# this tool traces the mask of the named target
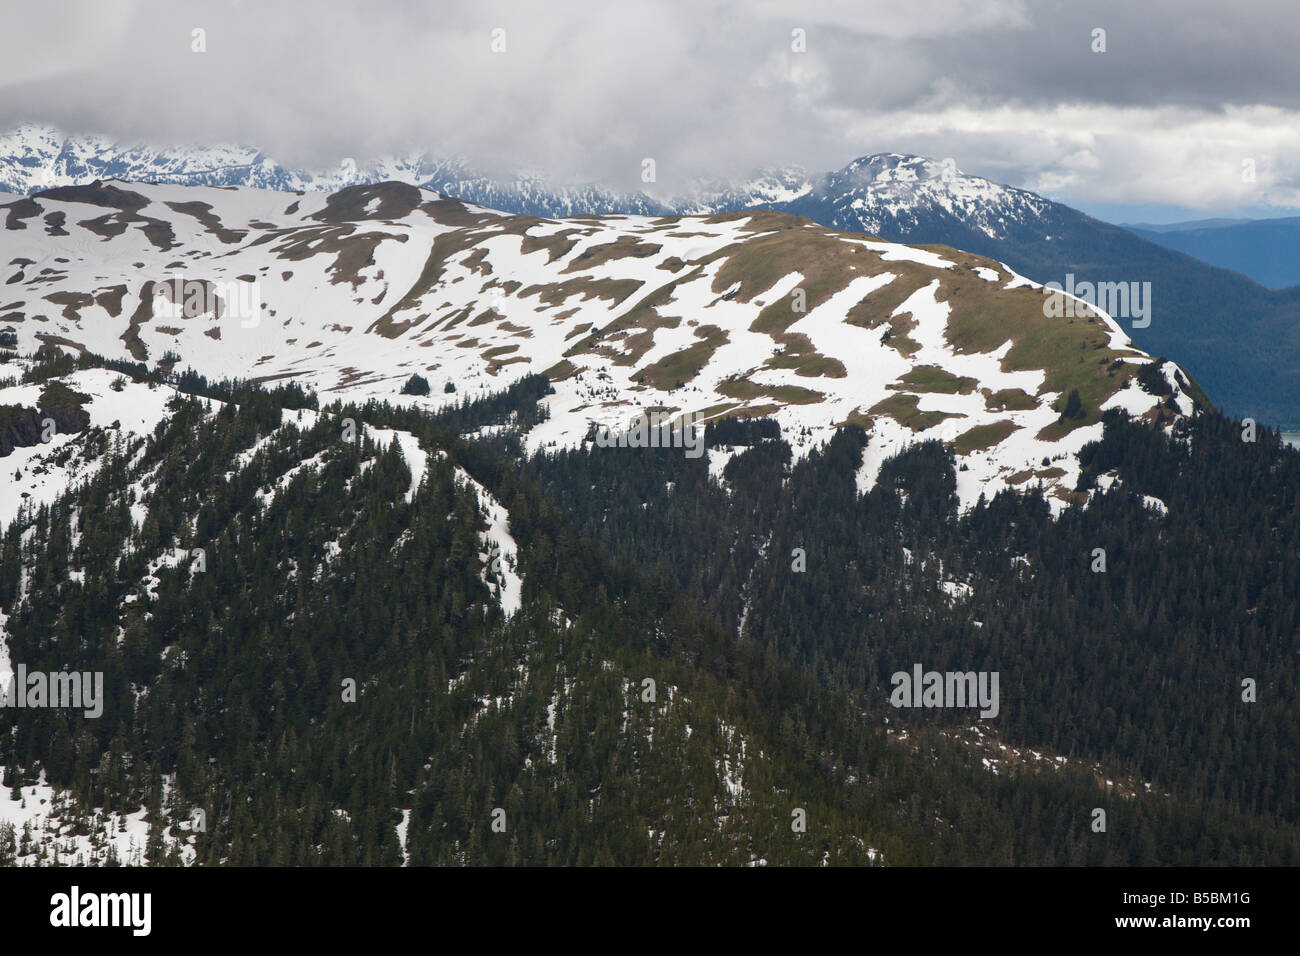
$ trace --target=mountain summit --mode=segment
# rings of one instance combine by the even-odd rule
[[[463,161],[416,155],[366,164],[345,161],[333,170],[313,172],[288,168],[253,147],[161,149],[119,145],[102,138],[68,136],[48,127],[26,126],[0,137],[0,189],[25,194],[46,188],[116,178],[130,181],[326,192],[389,180],[421,186],[494,210],[544,218],[591,215],[706,215],[762,208],[806,217],[823,226],[911,244],[937,243],[991,258],[1040,283],[1150,283],[1153,312],[1149,325],[1124,324],[1136,345],[1151,354],[1171,357],[1197,379],[1221,411],[1275,424],[1300,424],[1300,303],[1294,289],[1270,290],[1236,272],[1211,266],[1033,193],[961,172],[955,162],[891,153],[865,156],[833,172],[813,176],[796,167],[771,169],[747,181],[699,183],[690,194],[667,200],[593,185],[558,186],[531,175],[499,180],[474,171]]]
[[[293,195],[270,191],[107,182],[53,189],[0,206],[0,262],[10,263],[0,325],[12,329],[24,351],[44,346],[192,369],[206,376],[279,381],[289,378],[343,400],[392,399],[414,373],[434,380],[433,396],[404,398],[429,407],[499,390],[523,373],[546,373],[555,387],[546,419],[527,436],[531,448],[576,446],[595,426],[618,429],[644,411],[718,418],[772,416],[800,455],[847,423],[864,426],[871,441],[861,480],[869,487],[882,460],[911,443],[937,438],[963,459],[959,493],[966,502],[1003,488],[1042,481],[1059,505],[1073,499],[1079,448],[1101,435],[1101,412],[1114,407],[1163,423],[1192,411],[1191,384],[1176,367],[1141,353],[1108,315],[1081,307],[1064,316],[1045,307],[1044,290],[998,263],[942,247],[916,248],[820,227],[805,219],[761,210],[710,216],[536,218],[489,210],[399,182]]]

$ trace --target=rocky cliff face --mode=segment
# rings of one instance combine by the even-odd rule
[[[15,448],[36,446],[42,442],[47,432],[48,422],[52,422],[55,430],[49,434],[69,434],[81,432],[89,426],[90,416],[84,409],[74,406],[36,408],[13,405],[0,406],[0,458],[10,455]]]

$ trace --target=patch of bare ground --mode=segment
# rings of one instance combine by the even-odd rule
[[[901,393],[889,397],[877,403],[868,411],[869,415],[890,417],[900,424],[916,432],[927,430],[949,418],[960,418],[965,416],[959,414],[934,411],[922,411],[918,409],[918,396],[914,394]]]
[[[65,318],[75,322],[80,322],[80,310],[94,304],[94,298],[90,294],[78,292],[64,291],[52,293],[44,297],[46,301],[63,307],[61,315]]]
[[[278,258],[294,261],[306,260],[319,255],[334,255],[334,260],[325,270],[334,284],[349,283],[354,290],[366,280],[360,275],[362,269],[375,265],[374,252],[385,241],[407,242],[407,236],[375,232],[354,234],[354,226],[305,227],[281,234],[282,242],[274,249]]]
[[[23,220],[35,218],[43,212],[44,207],[29,196],[3,205],[0,209],[6,210],[5,228],[9,230],[22,230],[28,228]]]
[[[657,254],[663,249],[661,245],[647,242],[632,236],[622,236],[611,242],[590,246],[577,256],[561,272],[566,273],[588,270],[617,259],[628,258],[647,258]]]
[[[576,228],[569,228],[536,237],[526,232],[523,236],[521,246],[521,254],[528,255],[540,251],[547,251],[547,264],[554,262],[568,254],[577,245],[578,237],[588,235],[591,230]]]
[[[663,390],[679,388],[692,381],[707,364],[718,349],[729,341],[728,334],[716,325],[704,325],[694,330],[699,341],[686,348],[670,354],[639,370],[632,377],[634,381]]]
[[[237,230],[225,228],[218,217],[212,210],[211,204],[199,201],[182,203],[166,202],[166,206],[179,213],[191,216],[195,219],[209,232],[224,244],[238,244],[247,234],[247,230]]]
[[[536,296],[544,306],[553,307],[576,300],[585,301],[593,298],[609,300],[614,305],[618,305],[642,287],[642,281],[633,279],[594,279],[587,276],[543,285],[531,285],[520,292],[521,299]]]
[[[323,222],[338,223],[368,220],[394,220],[404,218],[421,205],[424,197],[420,189],[407,183],[389,182],[345,187],[328,196],[325,208],[309,217]]]

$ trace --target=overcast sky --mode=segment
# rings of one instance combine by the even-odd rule
[[[895,151],[954,158],[961,169],[1111,215],[1181,216],[1300,211],[1300,6],[1296,0],[749,0],[529,0],[525,2],[378,0],[60,0],[9,6],[0,65],[0,127],[31,121],[131,140],[255,144],[285,164],[328,169],[342,160],[417,149],[438,155],[462,155],[489,172],[537,171],[558,182],[599,181],[620,188],[639,188],[642,158],[656,159],[659,192],[679,191],[694,179],[739,177],[763,166],[795,163],[820,172],[870,152]],[[192,52],[194,28],[205,30],[206,53]],[[1096,29],[1104,30],[1105,52],[1094,52]]]

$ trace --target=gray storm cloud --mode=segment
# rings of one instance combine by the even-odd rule
[[[258,146],[286,164],[330,169],[343,159],[416,151],[462,156],[489,173],[536,171],[560,182],[599,181],[621,188],[641,188],[642,159],[655,158],[659,181],[648,191],[673,192],[695,179],[741,176],[762,167],[795,162],[813,170],[835,167],[860,154],[894,149],[954,158],[963,169],[1082,202],[1157,202],[1193,206],[1300,205],[1300,59],[1294,56],[1300,33],[1291,0],[1254,0],[1228,5],[1208,0],[1070,3],[1059,0],[912,0],[900,2],[661,0],[657,2],[400,2],[262,3],[74,0],[7,11],[5,55],[0,58],[0,126],[29,121],[160,144],[236,142]],[[1239,170],[1247,157],[1259,170],[1255,182],[1243,182]],[[1094,52],[1094,30],[1105,29],[1105,53]],[[193,53],[194,30],[202,30],[207,52]]]

